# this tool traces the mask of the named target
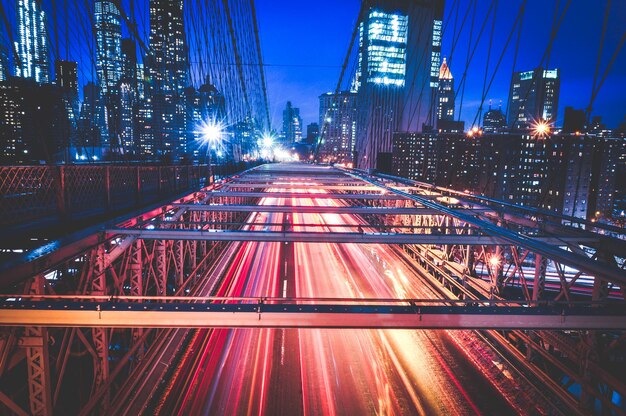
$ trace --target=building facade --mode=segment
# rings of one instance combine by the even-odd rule
[[[283,111],[283,120],[282,135],[285,146],[290,146],[293,144],[302,140],[302,121],[299,108],[293,107],[292,103],[288,101],[284,110]]]
[[[318,154],[318,159],[325,163],[352,163],[354,146],[356,137],[356,118],[357,114],[356,99],[356,93],[345,91],[338,94],[328,93],[323,94],[319,97],[320,101],[319,125],[321,125],[320,140]]]
[[[187,86],[189,77],[188,55],[185,32],[182,0],[150,0],[149,4],[150,22],[150,49],[152,53],[146,63],[150,80],[150,90],[148,94],[152,103],[151,126],[151,132],[154,142],[154,150],[160,157],[170,159],[177,159],[188,153],[187,120],[184,91]]]
[[[18,37],[15,47],[19,61],[15,66],[16,76],[24,78],[31,78],[40,83],[48,83],[51,81],[50,70],[48,35],[46,23],[46,15],[39,0],[18,0],[17,5],[17,15]]]
[[[94,29],[96,36],[96,69],[100,90],[103,96],[116,89],[122,76],[123,60],[121,45],[122,32],[121,31],[121,19],[120,12],[113,1],[103,0],[96,0],[94,6]]]
[[[542,120],[553,123],[556,121],[560,88],[560,77],[558,69],[548,70],[542,68],[538,68],[532,71],[515,72],[512,77],[509,96],[509,105],[508,103],[509,117],[508,124],[510,128],[521,129],[530,128],[537,121]]]

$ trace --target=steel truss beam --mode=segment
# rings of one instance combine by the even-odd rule
[[[272,184],[262,183],[233,183],[231,182],[223,185],[224,188],[239,189],[263,189],[267,188],[290,189],[320,189],[320,184],[315,183],[307,184],[282,184],[278,185],[273,183]],[[357,184],[353,185],[324,185],[323,190],[333,190],[353,192],[372,191],[382,191],[381,187],[365,184]],[[406,191],[413,189],[407,186],[399,186],[394,188],[396,189]]]
[[[397,187],[392,187],[380,182],[380,179],[371,179],[361,174],[355,173],[347,173],[356,178],[361,178],[366,182],[385,190],[404,196],[428,208],[438,210],[440,214],[454,217],[479,229],[483,232],[505,241],[510,245],[519,246],[551,259],[607,281],[613,282],[622,286],[626,285],[626,279],[624,271],[612,265],[589,258],[560,248],[561,244],[550,244],[508,229],[488,221],[476,218],[469,213],[461,211],[403,191]]]
[[[442,214],[434,209],[427,208],[365,207],[308,206],[286,205],[237,205],[233,204],[227,205],[178,204],[172,206],[193,211],[241,212],[261,212],[284,213],[309,213],[332,214],[365,215],[440,215]],[[469,214],[474,213],[486,213],[492,210],[488,209],[464,209],[460,210]]]
[[[116,327],[151,327],[156,328],[188,327],[341,328],[411,329],[598,329],[610,330],[626,329],[626,312],[623,308],[541,307],[532,308],[496,306],[408,306],[376,304],[370,305],[286,304],[209,304],[171,303],[61,302],[36,302],[25,302],[23,309],[4,308],[0,317],[0,325],[11,325]]]
[[[120,235],[133,235],[145,240],[172,240],[243,241],[276,242],[329,243],[395,244],[472,245],[507,245],[508,242],[497,237],[481,235],[449,234],[372,233],[334,232],[304,232],[250,231],[200,230],[143,229],[112,228],[105,231],[111,236]],[[568,242],[583,242],[587,240],[577,237],[570,238],[538,237],[534,240],[548,244],[564,244]]]
[[[291,192],[275,192],[271,191],[265,192],[247,192],[243,191],[239,192],[235,191],[218,191],[206,193],[206,196],[210,199],[222,197],[239,197],[262,198],[274,198],[319,199],[361,200],[407,200],[405,197],[393,194],[371,194],[373,193],[362,194],[321,193]]]

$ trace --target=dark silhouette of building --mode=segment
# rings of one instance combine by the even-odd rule
[[[586,115],[584,110],[580,109],[575,109],[569,106],[565,108],[564,115],[564,119],[562,131],[565,133],[586,132],[587,130]]]
[[[0,155],[2,162],[7,164],[24,163],[54,162],[67,160],[66,152],[69,148],[69,123],[62,89],[55,84],[38,84],[34,78],[11,77],[7,80],[0,82]]]
[[[307,133],[305,141],[306,144],[311,145],[316,143],[319,137],[320,132],[318,123],[311,123],[307,125]]]

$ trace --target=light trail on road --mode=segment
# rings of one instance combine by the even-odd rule
[[[446,331],[305,329],[218,329],[197,331],[171,385],[160,413],[199,414],[511,414],[517,413],[485,375],[468,360],[452,334]],[[436,296],[402,260],[393,247],[381,245],[278,243],[244,242],[237,252],[215,296],[385,298],[423,298]],[[253,213],[248,220],[253,230],[292,228],[297,231],[308,229],[303,224],[361,225],[366,231],[368,227],[357,218],[344,214],[311,214]],[[262,198],[258,204],[342,206],[340,199],[323,199],[324,190],[310,183],[295,192],[312,192],[311,198]],[[286,191],[276,185],[272,192]],[[285,224],[267,226],[263,223]]]

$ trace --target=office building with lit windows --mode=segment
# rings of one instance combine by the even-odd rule
[[[75,126],[79,116],[78,111],[79,106],[78,99],[78,79],[77,62],[61,60],[55,60],[55,83],[61,90],[66,106],[70,123]]]
[[[320,111],[319,113],[321,130],[320,141],[318,145],[318,159],[325,163],[342,163],[347,164],[352,162],[352,155],[356,134],[356,117],[357,113],[356,102],[356,93],[345,91],[338,94],[328,93],[323,94],[319,97],[320,101]]]
[[[120,12],[114,1],[100,0],[96,0],[94,7],[94,29],[96,36],[96,70],[101,93],[105,95],[115,89],[122,76],[123,64],[123,59],[121,45],[122,32],[121,31],[121,19]]]
[[[560,87],[560,78],[558,69],[548,70],[542,68],[538,68],[532,71],[515,72],[512,77],[509,96],[509,117],[508,124],[510,128],[522,129],[529,128],[536,122],[542,120],[552,123],[556,122],[557,116],[558,102]]]
[[[455,121],[455,100],[454,79],[444,56],[439,73],[436,99],[437,105],[437,122],[436,126],[439,133],[462,133],[464,129],[464,122],[460,121]]]
[[[425,124],[431,124],[430,120],[434,119],[434,95],[437,91],[438,75],[441,53],[441,23],[443,12],[443,0],[428,0],[421,2],[409,2],[397,0],[369,0],[366,5],[368,9],[359,25],[358,61],[354,89],[357,93],[357,130],[355,148],[355,162],[359,168],[376,168],[390,173],[392,162],[393,133],[417,131]],[[437,75],[432,75],[433,64],[437,71]]]
[[[283,122],[282,135],[285,146],[290,146],[294,143],[301,141],[302,137],[302,121],[299,108],[293,107],[292,103],[288,101],[284,110],[283,111]]]
[[[41,2],[37,0],[18,0],[17,5],[17,14],[18,36],[15,47],[19,61],[15,66],[16,76],[24,78],[31,78],[40,83],[50,83],[49,40],[46,23],[46,16],[45,12],[42,8]]]
[[[152,133],[155,141],[154,145],[157,155],[174,159],[179,158],[188,152],[188,139],[186,127],[187,116],[184,95],[184,91],[187,86],[189,77],[188,56],[185,33],[182,0],[150,0],[149,4],[150,22],[150,49],[153,53],[146,62],[150,83],[152,110]]]

